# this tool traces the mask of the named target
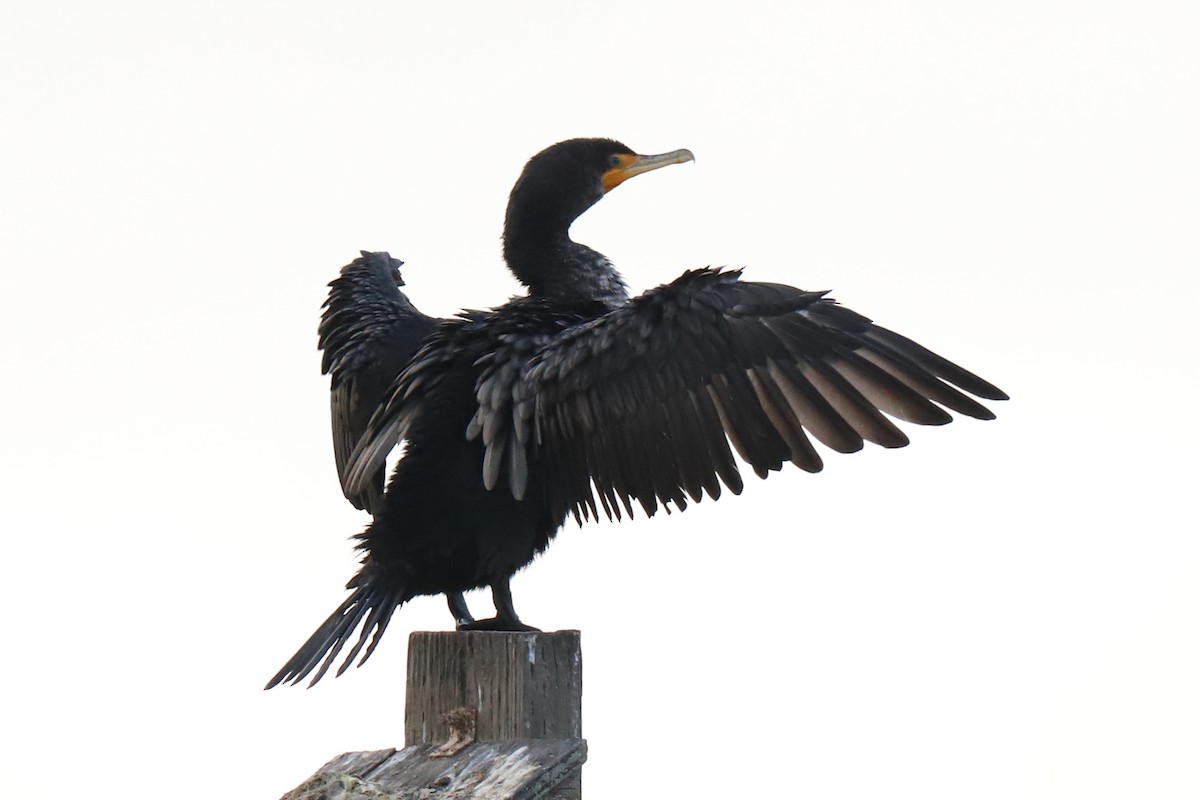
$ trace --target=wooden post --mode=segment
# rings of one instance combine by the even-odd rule
[[[578,800],[581,796],[581,769],[588,753],[581,726],[582,669],[579,631],[546,633],[502,632],[418,632],[410,635],[404,749],[345,753],[330,761],[308,781],[285,796],[284,800],[327,800],[332,797],[381,800]]]
[[[417,632],[410,634],[405,719],[405,744],[412,745],[446,742],[451,730],[441,715],[462,707],[476,710],[476,741],[499,741],[513,739],[581,739],[582,668],[579,631],[564,631],[547,633],[495,632]]]

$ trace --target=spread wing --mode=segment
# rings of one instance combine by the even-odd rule
[[[357,507],[375,513],[384,491],[384,459],[396,440],[370,465],[364,465],[365,476],[352,490],[346,480],[349,458],[377,408],[425,338],[437,328],[439,321],[418,311],[399,288],[404,285],[399,269],[402,263],[385,252],[362,252],[362,256],[343,268],[331,285],[319,327],[319,348],[323,351],[322,373],[331,375],[331,416],[335,460],[346,497]]]
[[[1000,389],[925,348],[824,297],[825,292],[806,292],[786,285],[742,282],[737,271],[697,270],[633,300],[627,306],[548,339],[530,359],[498,352],[477,381],[478,412],[467,433],[487,445],[483,479],[490,489],[508,475],[507,489],[520,498],[525,492],[525,461],[537,462],[553,512],[598,518],[597,502],[609,518],[631,512],[635,500],[650,516],[661,502],[685,508],[689,500],[720,496],[722,483],[736,494],[743,485],[729,445],[762,478],[788,461],[812,473],[823,467],[813,439],[837,452],[857,452],[867,440],[885,447],[903,447],[909,440],[889,417],[926,426],[950,422],[948,409],[981,420],[995,415],[967,394],[991,400],[1008,399]]]

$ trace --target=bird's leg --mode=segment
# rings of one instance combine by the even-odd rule
[[[540,632],[540,629],[525,624],[521,622],[513,606],[509,578],[492,584],[493,597],[497,613],[494,618],[474,622],[464,625],[459,625],[458,630],[522,631],[527,632]]]
[[[475,622],[475,621],[469,610],[463,594],[460,592],[451,592],[446,594],[448,606],[456,622],[457,629],[461,629]]]
[[[493,598],[497,613],[496,620],[505,626],[497,629],[516,631],[532,631],[537,632],[541,630],[524,624],[520,620],[513,606],[509,579],[505,578],[500,582],[493,584]]]

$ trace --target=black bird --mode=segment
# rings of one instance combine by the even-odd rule
[[[821,470],[822,461],[809,436],[838,453],[858,451],[867,440],[886,447],[903,447],[909,439],[888,417],[934,426],[952,420],[946,409],[979,419],[994,419],[993,413],[963,392],[994,401],[1008,399],[1001,390],[944,358],[817,293],[779,284],[741,281],[740,270],[697,269],[633,299],[609,259],[569,237],[571,223],[615,186],[637,174],[694,159],[687,149],[646,157],[611,139],[576,139],[555,144],[530,159],[511,192],[504,227],[504,258],[529,293],[491,311],[468,311],[451,320],[433,320],[417,312],[399,290],[398,264],[386,254],[367,254],[344,269],[332,289],[320,330],[325,369],[332,373],[335,451],[345,495],[375,515],[357,545],[365,554],[348,597],[267,685],[321,678],[358,628],[362,630],[339,670],[371,655],[397,606],[417,595],[445,593],[459,630],[530,630],[513,610],[509,578],[543,551],[567,518],[619,518],[639,505],[645,513],[743,489],[734,451],[762,478],[789,461],[809,472]],[[461,593],[491,586],[497,616],[474,622]],[[384,458],[403,439],[408,445],[382,497]]]

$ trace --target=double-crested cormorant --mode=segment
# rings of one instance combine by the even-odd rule
[[[360,634],[338,672],[372,653],[396,608],[416,595],[445,594],[460,630],[528,630],[512,606],[509,578],[545,549],[570,512],[578,519],[631,515],[635,503],[652,516],[661,503],[677,506],[743,488],[733,450],[762,478],[788,461],[809,472],[820,470],[823,463],[809,436],[838,453],[858,451],[867,440],[891,449],[909,441],[887,417],[933,426],[952,420],[946,409],[983,420],[995,415],[963,392],[994,401],[1007,399],[1001,390],[929,350],[828,299],[787,285],[741,281],[740,270],[697,269],[633,299],[608,258],[568,237],[572,222],[616,185],[640,173],[694,159],[688,150],[643,157],[613,139],[576,139],[555,144],[531,158],[511,192],[504,228],[504,258],[529,294],[490,311],[469,311],[450,321],[426,318],[400,292],[399,264],[385,253],[364,254],[335,279],[319,331],[325,370],[331,373],[335,453],[345,495],[375,516],[358,543],[365,554],[348,597],[267,685],[321,678],[359,627]],[[489,585],[497,616],[474,622],[461,593]],[[408,446],[383,494],[385,456],[403,439]]]

